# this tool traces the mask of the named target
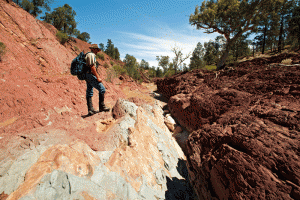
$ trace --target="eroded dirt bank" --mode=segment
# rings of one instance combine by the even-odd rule
[[[282,54],[278,56],[267,58],[260,58],[241,63],[235,68],[229,68],[216,72],[212,72],[200,70],[184,73],[162,80],[157,80],[158,91],[169,97],[168,106],[173,116],[177,118],[180,124],[192,132],[186,144],[188,151],[188,168],[191,182],[194,186],[200,199],[300,199],[300,193],[300,105],[300,65],[285,66],[277,64],[288,57],[295,63],[299,62],[299,54]]]

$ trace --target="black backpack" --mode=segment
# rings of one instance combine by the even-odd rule
[[[79,80],[84,80],[85,78],[85,74],[87,71],[86,62],[85,58],[86,56],[87,55],[82,52],[75,58],[74,58],[71,64],[71,74],[78,77]]]

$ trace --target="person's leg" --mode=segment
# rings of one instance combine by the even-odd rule
[[[109,111],[110,109],[111,108],[106,107],[104,103],[104,93],[106,92],[105,88],[103,84],[97,81],[97,79],[94,75],[90,74],[87,74],[86,79],[87,81],[92,87],[96,88],[99,92],[99,109],[100,113],[102,111]]]
[[[92,97],[93,95],[93,86],[86,80],[87,89],[86,90],[86,97],[89,98],[87,97]]]
[[[98,82],[96,77],[94,75],[90,74],[87,73],[86,75],[86,79],[87,83],[88,83],[94,88],[95,88],[100,92],[98,93],[102,93],[104,94],[106,90],[105,89],[104,85],[102,83]],[[91,90],[91,94],[93,95],[93,93]]]
[[[93,107],[92,101],[93,91],[93,87],[90,83],[90,81],[86,80],[87,89],[86,90],[86,97],[88,110],[88,114],[91,115],[97,113],[97,112]]]

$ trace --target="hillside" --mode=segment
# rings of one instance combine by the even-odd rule
[[[62,46],[55,35],[57,31],[53,26],[38,20],[34,18],[25,11],[17,6],[13,2],[9,4],[2,0],[0,6],[0,41],[6,45],[6,53],[3,57],[0,63],[1,72],[0,79],[0,87],[2,92],[0,113],[1,131],[6,133],[11,132],[44,126],[52,121],[52,116],[63,111],[70,111],[73,116],[83,115],[87,112],[85,96],[86,85],[84,81],[80,81],[74,76],[70,76],[70,64],[74,57],[81,51],[89,51],[90,44],[74,38]],[[100,77],[104,80],[104,84],[107,89],[106,96],[106,101],[111,107],[118,98],[126,98],[122,90],[125,86],[119,85],[123,82],[116,77],[112,82],[106,82],[106,70],[103,66],[105,62],[110,63],[110,61],[124,65],[121,61],[113,60],[103,52],[106,61],[97,60],[100,64],[99,71]],[[138,87],[133,81],[130,86],[133,90]],[[97,97],[95,97],[93,103],[97,105]],[[99,96],[95,91],[95,96]],[[41,120],[47,118],[49,120]]]

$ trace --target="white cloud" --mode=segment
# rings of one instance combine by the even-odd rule
[[[126,49],[126,53],[135,57],[139,60],[144,59],[149,62],[150,66],[157,66],[159,61],[156,61],[156,56],[169,56],[171,62],[175,54],[170,50],[175,46],[181,49],[184,57],[190,52],[192,53],[196,46],[198,42],[204,43],[210,40],[214,40],[219,34],[215,33],[211,34],[205,34],[203,30],[193,30],[193,28],[190,24],[186,24],[181,27],[177,29],[172,29],[166,24],[158,22],[154,27],[148,27],[147,30],[151,30],[146,34],[127,32],[119,32],[121,36],[126,42],[121,43],[123,49]],[[187,59],[184,63],[189,64],[190,60],[191,59]],[[161,27],[165,27],[162,29]]]

